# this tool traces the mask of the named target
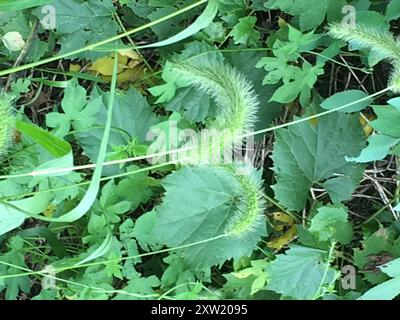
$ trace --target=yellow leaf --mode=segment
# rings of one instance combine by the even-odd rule
[[[294,221],[292,217],[287,214],[280,212],[274,212],[272,215],[273,220],[276,221],[282,222],[291,225],[293,225]]]
[[[369,137],[372,133],[374,129],[373,129],[369,123],[371,121],[375,120],[376,118],[377,117],[373,114],[367,114],[361,113],[363,114],[360,114],[359,120],[363,128],[364,133],[366,137]]]
[[[56,206],[52,204],[49,204],[47,208],[45,209],[43,213],[46,217],[50,218],[53,217],[54,213],[56,209]]]
[[[118,54],[118,59],[117,82],[119,84],[124,83],[130,81],[134,81],[138,79],[143,76],[144,70],[141,65],[141,60],[139,56],[135,51],[131,50],[120,50]],[[111,78],[113,71],[114,60],[113,55],[109,57],[103,57],[96,60],[88,69],[89,71],[94,72],[100,74],[101,78],[106,81],[111,82]]]
[[[111,57],[104,57],[96,60],[88,69],[89,71],[93,71],[102,75],[111,76],[113,73],[114,59]],[[124,65],[119,62],[118,65],[118,71],[116,72],[120,73],[124,69]]]
[[[69,69],[70,72],[79,72],[81,70],[81,66],[77,64],[70,64]]]
[[[309,121],[311,125],[316,126],[318,125],[319,121],[320,120],[316,117],[309,120]]]
[[[268,242],[267,241],[267,246],[270,248],[274,249],[279,250],[287,245],[296,237],[297,233],[297,231],[295,225],[292,225],[284,234]]]
[[[278,236],[267,243],[267,247],[274,249],[279,250],[291,242],[295,237],[297,233],[296,228],[294,224],[294,219],[289,215],[285,213],[281,212],[274,212],[272,215],[272,219],[274,223],[274,231],[282,233]],[[283,230],[287,229],[287,231]]]
[[[127,69],[117,75],[117,83],[119,84],[124,83],[130,81],[132,82],[137,80],[143,77],[144,73],[144,69],[142,66],[140,66],[130,69]],[[102,76],[102,79],[108,82],[111,82],[111,76]]]
[[[138,53],[133,50],[129,49],[120,49],[122,50],[118,50],[118,52],[120,55],[121,56],[127,57],[133,60],[139,61],[141,60],[139,55],[138,54]]]
[[[282,28],[287,27],[288,25],[288,23],[283,18],[279,17],[278,22],[279,27]]]
[[[250,267],[249,269],[247,269],[237,272],[232,272],[232,275],[239,279],[243,279],[248,277],[254,274],[254,271],[253,273]]]

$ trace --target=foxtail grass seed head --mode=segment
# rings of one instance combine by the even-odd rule
[[[368,49],[378,52],[380,56],[384,57],[387,60],[394,66],[390,76],[389,84],[392,88],[392,92],[399,93],[400,91],[400,41],[393,36],[390,32],[377,28],[372,28],[363,24],[357,24],[355,27],[345,24],[340,23],[330,24],[328,33],[331,37],[348,42],[361,48]]]
[[[214,99],[218,106],[218,110],[214,119],[210,121],[206,129],[221,133],[221,136],[217,138],[222,141],[219,149],[221,154],[226,148],[239,142],[241,135],[253,129],[259,104],[257,97],[250,82],[236,69],[224,63],[216,63],[212,66],[201,66],[186,62],[175,61],[170,64],[172,71],[188,81],[188,83],[199,90],[208,94]],[[210,162],[210,152],[216,146],[202,145],[196,150],[198,156],[185,158],[185,164],[195,164],[199,162]],[[213,155],[211,158],[213,162],[214,157]]]
[[[1,95],[0,98],[0,157],[5,154],[12,140],[13,132],[15,125],[15,119],[12,110],[11,102],[9,98],[5,95]]]

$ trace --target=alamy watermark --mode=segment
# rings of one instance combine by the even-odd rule
[[[163,129],[157,128],[151,129],[146,136],[146,140],[152,143],[147,152],[148,162],[154,165],[172,161],[180,163],[194,163],[214,165],[229,164],[236,162],[247,162],[253,158],[256,150],[254,136],[251,132],[247,132],[242,139],[239,137],[234,137],[232,132],[228,129],[224,130],[210,129],[206,128],[199,131],[189,128],[181,129],[176,121],[169,121],[167,128]]]
[[[52,30],[56,29],[56,8],[52,5],[46,5],[41,8],[41,12],[43,15],[43,16],[40,20],[40,22],[43,28],[47,30]]]
[[[342,14],[344,14],[345,15],[342,20],[342,24],[347,25],[345,26],[350,26],[351,28],[355,28],[356,26],[357,17],[356,14],[356,9],[354,6],[350,5],[344,5],[342,9]]]
[[[342,267],[341,272],[341,277],[340,281],[341,283],[341,287],[345,290],[355,290],[356,288],[356,275],[357,273],[355,267],[351,265],[346,265]]]

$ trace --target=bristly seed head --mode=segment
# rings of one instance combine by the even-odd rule
[[[15,119],[12,110],[11,102],[9,98],[4,95],[0,95],[0,157],[5,154],[12,140],[13,131],[15,127]]]
[[[331,37],[355,44],[359,47],[368,49],[379,52],[380,56],[382,56],[392,64],[394,68],[390,76],[389,85],[394,93],[400,93],[400,41],[395,39],[391,33],[377,28],[372,28],[362,24],[358,24],[354,27],[340,23],[330,24],[328,33]]]
[[[252,84],[236,69],[224,63],[215,63],[211,66],[198,65],[188,62],[175,61],[170,63],[171,68],[173,72],[178,74],[196,88],[208,94],[214,99],[218,106],[217,113],[215,119],[209,122],[207,129],[217,130],[222,134],[225,146],[239,142],[238,137],[252,129],[255,123],[256,115],[259,105],[256,93],[254,92]],[[187,164],[196,164],[204,155],[208,158],[210,146],[202,146],[199,152],[199,157],[192,157],[184,162]],[[225,147],[221,145],[221,153]]]

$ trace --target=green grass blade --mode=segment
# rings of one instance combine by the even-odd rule
[[[4,11],[4,12],[21,10],[25,9],[42,5],[48,4],[53,2],[53,0],[5,0],[1,0],[0,3],[0,11]]]
[[[125,46],[117,47],[120,49],[140,49],[161,47],[171,45],[186,39],[201,31],[203,29],[210,25],[210,24],[215,18],[218,12],[219,4],[217,0],[210,0],[207,6],[201,15],[197,18],[195,22],[185,29],[184,30],[169,38],[152,44],[140,46]],[[116,50],[114,45],[107,45],[96,47],[95,51],[107,52]]]
[[[109,101],[108,105],[108,109],[107,120],[103,136],[100,147],[98,158],[96,164],[96,168],[93,175],[91,182],[87,191],[85,195],[77,207],[57,219],[57,221],[62,222],[72,222],[77,220],[87,213],[92,206],[97,197],[100,187],[100,182],[103,168],[103,164],[105,160],[110,133],[112,121],[112,117],[115,97],[116,89],[117,76],[118,62],[118,56],[115,52],[112,80]]]
[[[141,31],[173,18],[181,14],[191,10],[207,2],[209,0],[201,0],[188,6],[168,15],[156,20],[131,30],[98,42],[76,50],[63,54],[58,55],[35,62],[8,69],[6,70],[0,71],[0,76],[8,75],[17,72],[25,70],[49,63],[76,55],[80,53],[92,50],[96,48],[110,43]]]

